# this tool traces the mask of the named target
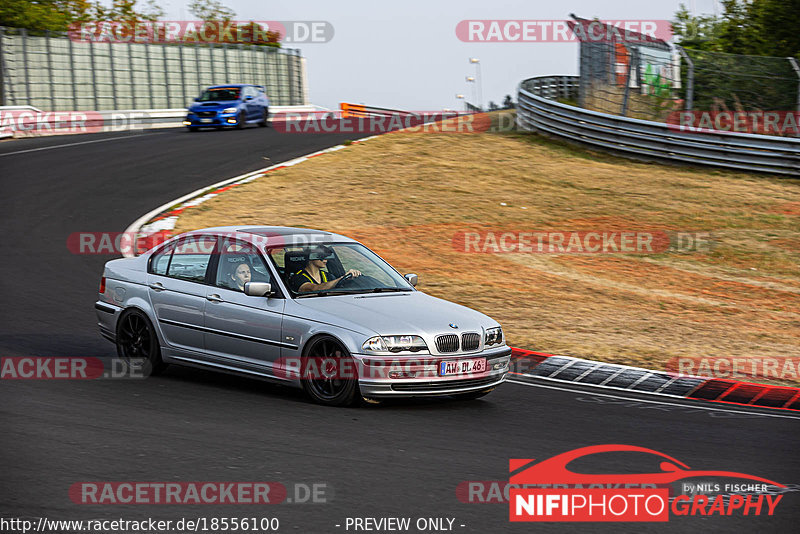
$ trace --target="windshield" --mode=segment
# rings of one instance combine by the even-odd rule
[[[356,243],[277,247],[266,251],[292,295],[299,298],[361,293],[413,291],[413,287],[387,263],[363,245]]]
[[[230,87],[228,88],[218,88],[206,89],[199,98],[199,101],[203,102],[216,101],[222,101],[239,100],[240,88],[236,87]]]

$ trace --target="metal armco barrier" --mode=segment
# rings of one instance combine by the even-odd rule
[[[577,100],[579,78],[575,76],[546,76],[527,79],[520,83],[518,90],[517,124],[520,129],[559,138],[633,159],[722,167],[736,170],[800,176],[800,139],[761,135],[723,132],[705,133],[682,132],[667,124],[605,114],[557,102],[556,99]]]

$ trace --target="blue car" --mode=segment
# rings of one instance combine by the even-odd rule
[[[264,86],[244,84],[227,84],[207,88],[203,92],[188,109],[188,113],[183,123],[189,131],[195,131],[201,127],[210,127],[219,128],[231,126],[241,129],[247,124],[257,124],[263,127],[268,126],[269,110],[269,100],[264,91]]]

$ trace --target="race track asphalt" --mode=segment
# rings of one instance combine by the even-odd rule
[[[800,519],[800,492],[787,492],[772,517],[673,517],[667,524],[509,524],[507,504],[460,503],[455,492],[460,481],[507,481],[509,458],[546,458],[578,447],[607,443],[638,445],[666,453],[697,469],[715,469],[753,474],[800,489],[799,417],[783,412],[663,399],[517,378],[478,402],[398,401],[381,407],[330,409],[309,403],[300,392],[250,379],[173,366],[163,375],[142,380],[56,381],[0,380],[0,518],[88,519],[92,518],[279,517],[282,532],[345,532],[346,517],[453,517],[455,532],[618,531],[792,532]],[[75,255],[66,248],[67,237],[74,232],[119,232],[150,209],[205,185],[343,142],[347,135],[291,135],[253,127],[240,131],[189,133],[179,129],[16,140],[0,143],[0,163],[2,231],[0,356],[115,356],[115,347],[97,334],[94,305],[101,267],[110,255]],[[273,506],[96,506],[72,504],[68,496],[69,486],[80,481],[277,481],[292,489],[294,484],[325,484],[327,503],[285,503]],[[617,457],[609,458],[608,468],[622,470],[631,467]]]

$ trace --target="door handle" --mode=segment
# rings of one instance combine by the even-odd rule
[[[224,300],[218,295],[216,294],[206,295],[206,299],[213,302],[221,302]]]
[[[163,284],[159,282],[156,282],[148,285],[150,288],[156,291],[162,291],[166,289],[163,285]]]

